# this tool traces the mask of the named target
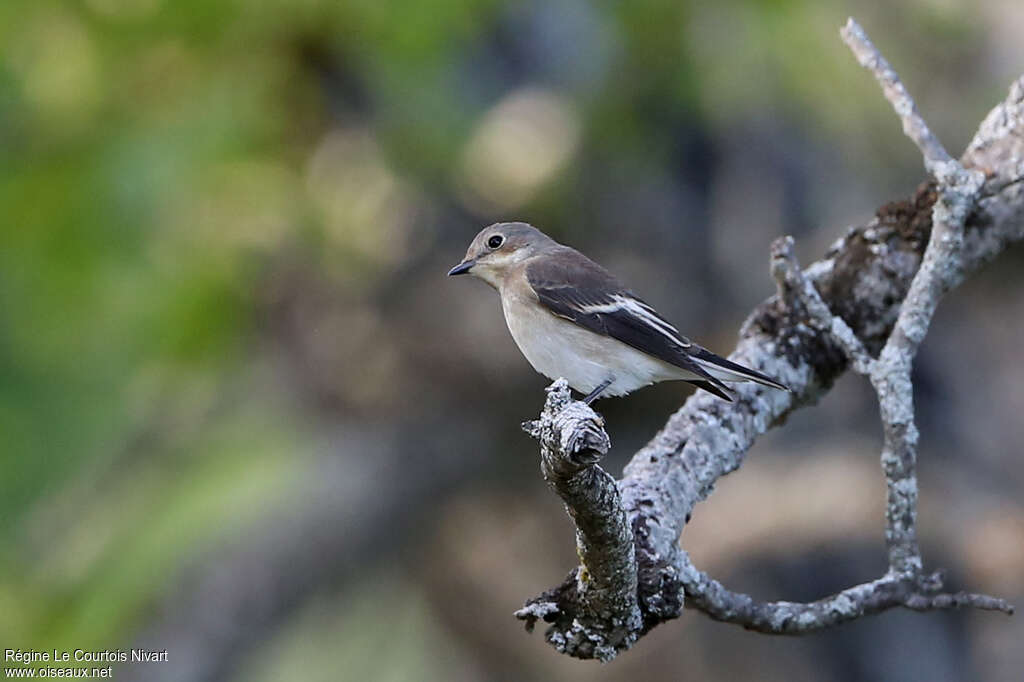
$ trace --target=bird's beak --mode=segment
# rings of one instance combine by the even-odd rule
[[[446,274],[449,276],[453,276],[468,273],[472,267],[476,264],[475,260],[465,260],[454,267]]]

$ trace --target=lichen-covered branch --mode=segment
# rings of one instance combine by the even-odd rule
[[[851,367],[858,373],[864,375],[870,375],[875,362],[857,336],[841,317],[833,315],[810,280],[803,273],[796,258],[794,248],[795,241],[790,235],[775,240],[771,247],[771,270],[778,287],[778,296],[792,305],[804,305],[810,324],[820,331],[829,333],[840,346],[851,363]]]
[[[1012,613],[1013,609],[1006,601],[984,595],[962,593],[941,593],[942,581],[940,574],[909,576],[890,572],[876,580],[852,586],[828,597],[808,603],[786,602],[758,602],[748,595],[731,592],[706,574],[693,569],[687,579],[686,596],[692,605],[716,620],[740,625],[746,629],[771,634],[804,634],[848,622],[857,618],[897,607],[905,607],[920,611],[959,608],[974,608]]]
[[[913,361],[943,294],[963,279],[960,261],[964,238],[964,222],[975,204],[984,179],[982,171],[966,169],[951,157],[928,128],[896,73],[880,54],[857,23],[851,18],[840,33],[863,65],[872,71],[904,124],[904,130],[922,151],[926,168],[937,177],[937,199],[932,208],[932,232],[920,266],[903,301],[893,330],[876,361],[870,363],[868,375],[878,397],[883,428],[884,444],[881,458],[888,489],[886,538],[890,572],[919,577],[923,567],[916,536],[917,497],[916,460],[919,433],[914,419],[912,372]]]
[[[752,384],[740,385],[732,405],[702,392],[691,397],[654,438],[631,459],[618,486],[622,513],[633,536],[640,621],[633,637],[620,637],[620,651],[654,626],[680,615],[684,601],[714,618],[760,631],[784,634],[812,631],[895,606],[921,610],[965,607],[1013,611],[1006,601],[983,595],[942,592],[941,575],[924,573],[916,541],[916,432],[909,369],[941,295],[1024,237],[1024,76],[1011,86],[1008,97],[988,115],[959,163],[951,159],[929,131],[898,77],[853,21],[842,32],[861,62],[873,70],[937,181],[923,183],[912,198],[883,206],[869,224],[852,228],[818,261],[801,272],[788,241],[776,242],[771,266],[780,291],[755,309],[743,326],[733,359],[782,380],[794,390],[791,394]],[[795,409],[815,402],[849,366],[869,377],[878,394],[885,434],[882,462],[889,488],[887,528],[890,570],[883,577],[809,604],[755,602],[751,597],[732,592],[694,567],[678,542],[694,506],[709,495],[717,479],[739,468],[753,441]],[[594,621],[585,600],[565,597],[578,591],[580,568],[562,585],[542,595],[517,614],[531,625],[540,617],[551,624],[546,637],[563,651],[583,658],[598,655],[591,648],[559,646],[567,640],[601,639],[609,624]],[[584,566],[599,565],[601,546],[591,545]],[[619,523],[618,509],[603,514]]]
[[[969,173],[960,168],[938,183],[938,198],[933,208],[932,233],[920,267],[912,282],[893,330],[869,376],[878,397],[885,441],[881,458],[888,489],[886,537],[890,571],[913,576],[919,575],[923,567],[916,536],[917,496],[916,461],[918,437],[913,405],[912,363],[941,297],[960,277],[959,260],[963,242],[963,224],[981,186],[983,178],[980,172]]]
[[[941,143],[930,130],[896,72],[872,43],[861,26],[854,19],[849,18],[846,25],[840,30],[840,35],[862,66],[872,72],[882,89],[885,97],[890,103],[902,122],[905,135],[910,138],[922,153],[926,170],[933,175],[939,176],[936,166],[953,160]]]
[[[587,404],[572,400],[567,382],[561,378],[549,387],[547,400],[539,420],[525,423],[523,428],[541,442],[543,477],[562,499],[577,528],[577,549],[581,564],[562,588],[532,600],[516,614],[531,630],[536,620],[555,621],[556,625],[548,631],[548,639],[558,650],[578,657],[608,660],[635,641],[641,622],[637,598],[637,573],[633,535],[623,508],[615,479],[596,464],[611,447],[602,420]]]

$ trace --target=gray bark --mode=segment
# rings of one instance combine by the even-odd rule
[[[610,449],[610,442],[603,428],[603,420],[586,404],[572,400],[567,381],[559,380],[548,389],[548,398],[540,420],[523,424],[526,431],[541,441],[543,474],[551,487],[563,500],[577,527],[577,544],[581,566],[571,574],[564,585],[572,594],[565,597],[581,604],[584,608],[552,636],[558,638],[556,646],[581,652],[587,657],[611,659],[618,650],[630,647],[642,625],[637,600],[637,578],[633,535],[623,508],[615,479],[594,464]]]

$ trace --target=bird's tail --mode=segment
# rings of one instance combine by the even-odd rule
[[[734,402],[733,394],[723,385],[719,383],[717,384],[709,380],[687,380],[687,383],[711,393],[728,402]]]
[[[692,359],[698,363],[700,367],[713,377],[722,381],[750,381],[774,388],[789,391],[787,386],[761,373],[723,358],[703,348],[690,351]]]

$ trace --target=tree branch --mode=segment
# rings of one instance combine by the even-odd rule
[[[888,62],[872,43],[861,26],[853,18],[848,18],[847,24],[840,30],[840,35],[861,65],[872,72],[882,89],[885,97],[890,103],[902,122],[904,134],[911,139],[923,155],[926,170],[937,177],[936,166],[954,161],[942,144],[933,134],[921,116],[913,100],[902,83],[898,75]]]
[[[637,598],[637,575],[633,535],[623,508],[615,479],[595,464],[609,451],[610,441],[603,427],[603,419],[584,403],[572,400],[567,382],[561,378],[549,387],[546,404],[539,420],[522,424],[525,430],[540,441],[542,472],[548,483],[562,499],[577,528],[577,549],[581,564],[570,576],[563,587],[530,601],[516,614],[531,631],[538,618],[557,623],[548,632],[548,641],[560,651],[584,658],[613,659],[619,650],[627,648],[635,641],[641,622]]]
[[[709,576],[694,569],[695,574],[688,579],[686,594],[692,605],[716,620],[740,625],[746,629],[769,634],[803,634],[845,623],[863,616],[902,606],[920,611],[969,607],[1013,613],[1013,609],[1006,601],[988,596],[964,593],[939,594],[942,584],[940,575],[920,576],[901,576],[890,572],[878,579],[847,588],[831,596],[809,603],[782,602],[760,603],[748,595],[731,592]]]
[[[598,656],[606,660],[658,624],[679,616],[684,601],[714,618],[764,632],[792,634],[817,630],[896,606],[924,610],[970,607],[1013,612],[1007,601],[983,595],[943,593],[940,573],[924,574],[916,537],[916,445],[910,367],[941,296],[1024,235],[1024,77],[1013,83],[1008,97],[987,116],[960,163],[950,158],[924,122],[896,74],[852,19],[841,33],[861,63],[873,71],[936,181],[923,184],[912,199],[883,206],[870,224],[850,229],[820,261],[801,272],[788,237],[773,244],[771,269],[780,287],[777,294],[756,308],[744,324],[732,359],[783,380],[794,392],[773,391],[752,383],[738,386],[736,403],[728,404],[704,393],[694,394],[647,446],[634,455],[617,487],[622,496],[602,496],[603,509],[574,509],[572,499],[559,491],[574,519],[610,518],[620,527],[623,513],[633,537],[640,623],[631,636],[616,635],[615,644],[603,634],[633,621],[618,610],[614,623],[594,619],[591,597],[579,598],[579,577],[603,562],[605,550],[618,560],[628,555],[618,543],[625,536],[608,533],[616,542],[589,544],[581,566],[565,583],[534,600],[516,614],[531,627],[538,617],[552,624],[545,635],[560,651],[584,658]],[[755,439],[795,409],[815,402],[849,366],[869,377],[878,395],[885,436],[882,458],[888,489],[886,534],[890,569],[883,577],[806,605],[789,602],[760,603],[728,589],[694,567],[677,542],[695,504],[707,497],[718,478],[737,469]],[[559,443],[576,441],[562,432],[558,439],[542,437],[542,459],[572,460],[572,453],[558,453]],[[564,643],[597,641],[616,647],[613,651]],[[550,399],[540,422],[558,422]],[[597,415],[586,423],[604,433]],[[590,526],[577,535],[599,536]],[[608,436],[588,435],[605,444]]]

